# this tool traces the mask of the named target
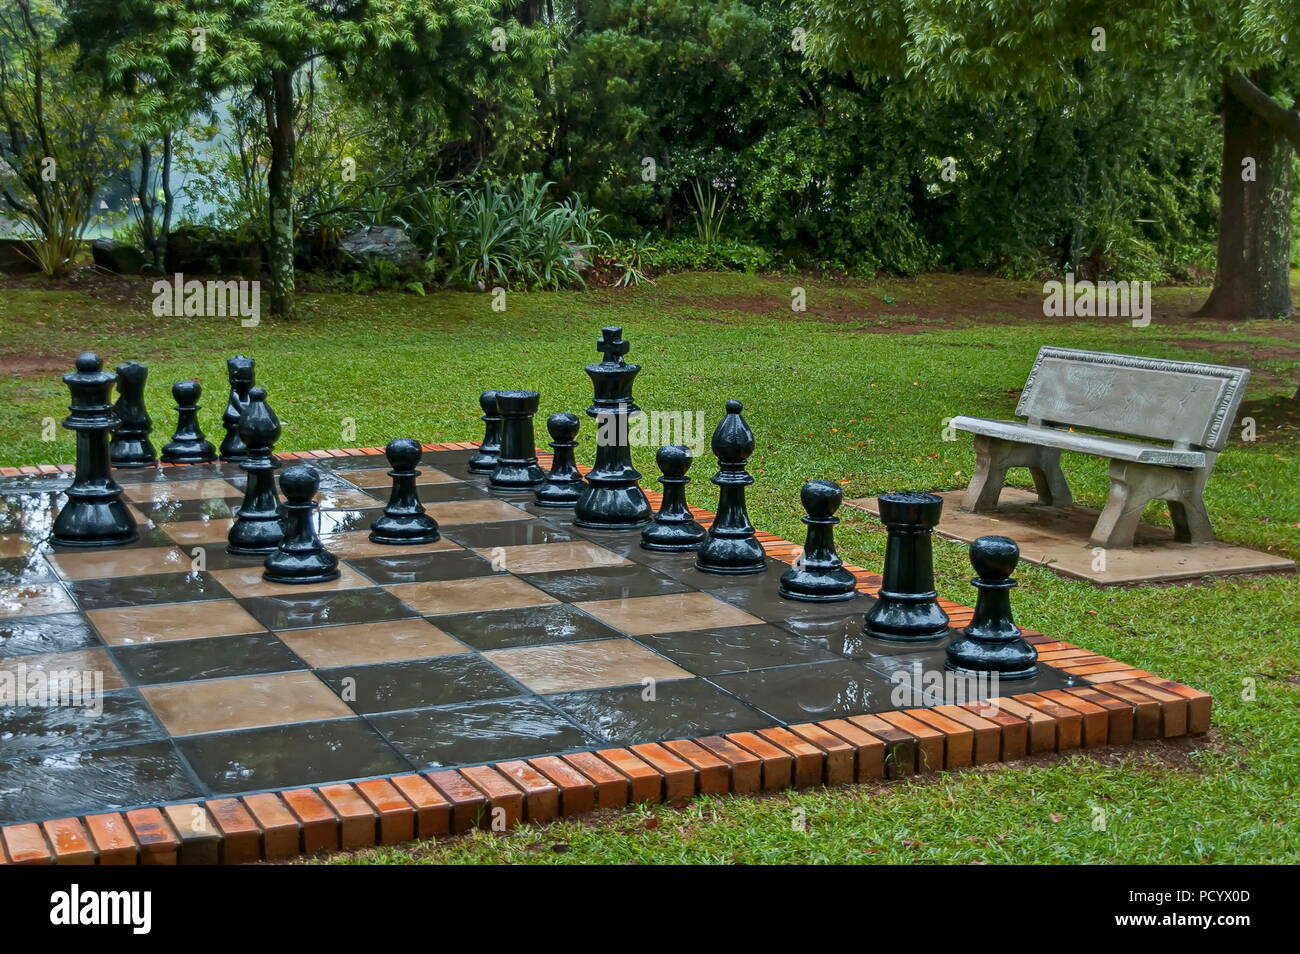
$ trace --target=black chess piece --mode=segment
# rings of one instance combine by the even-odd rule
[[[76,358],[75,371],[62,376],[71,394],[69,413],[62,426],[76,433],[76,459],[74,481],[66,492],[67,498],[53,524],[51,542],[62,546],[83,547],[105,547],[131,543],[139,537],[135,521],[122,498],[122,490],[110,475],[109,434],[119,422],[109,401],[116,375],[104,370],[99,355],[87,351]]]
[[[148,370],[145,365],[134,362],[126,362],[116,367],[118,399],[114,407],[118,422],[109,445],[110,460],[113,467],[133,469],[156,464],[157,454],[149,438],[152,427],[152,421],[144,403],[144,391]]]
[[[967,673],[996,673],[1001,680],[1017,680],[1031,678],[1037,674],[1037,652],[1025,639],[1014,621],[1010,603],[1010,590],[1018,584],[1011,576],[1019,560],[1019,548],[1013,540],[1000,536],[982,536],[971,544],[969,557],[977,576],[972,583],[979,591],[972,621],[947,648],[946,669]]]
[[[165,462],[183,464],[204,463],[216,459],[216,451],[211,442],[207,441],[198,421],[199,401],[201,394],[201,386],[197,380],[182,380],[174,383],[172,390],[178,416],[177,426],[173,438],[162,449],[161,459]]]
[[[542,483],[545,476],[538,463],[533,423],[540,397],[538,392],[525,390],[505,390],[496,392],[497,405],[501,414],[501,449],[489,479],[489,487],[496,490],[519,491],[532,490]]]
[[[696,550],[707,536],[707,532],[693,517],[688,508],[685,497],[685,487],[691,480],[686,475],[693,459],[689,449],[682,445],[664,445],[656,452],[656,463],[661,472],[660,482],[663,488],[661,504],[651,523],[641,531],[641,547],[648,550],[674,552]]]
[[[340,576],[337,558],[325,548],[316,532],[313,519],[316,508],[313,498],[319,488],[320,474],[313,466],[300,464],[287,468],[280,476],[280,487],[285,499],[283,507],[284,537],[278,549],[265,559],[263,577],[266,582],[285,584],[311,584],[332,581]]]
[[[813,480],[805,483],[801,490],[801,502],[807,514],[802,519],[808,528],[803,552],[796,563],[782,575],[778,590],[780,596],[790,599],[814,602],[830,602],[850,600],[856,595],[856,580],[850,572],[844,569],[835,549],[833,532],[839,521],[835,514],[842,502],[843,494],[839,484],[826,480]]]
[[[481,418],[485,426],[484,436],[479,449],[469,460],[468,469],[473,473],[490,474],[495,467],[501,448],[501,428],[502,420],[497,404],[497,390],[490,389],[482,392],[479,401],[483,414]]]
[[[948,617],[938,604],[933,575],[932,535],[941,515],[943,498],[927,493],[905,491],[882,494],[878,499],[881,520],[888,532],[883,580],[876,602],[866,616],[864,634],[878,639],[909,642],[939,639],[948,633]]]
[[[697,551],[696,568],[705,572],[736,575],[763,572],[767,567],[765,554],[747,514],[745,497],[746,487],[755,482],[746,469],[747,462],[755,447],[754,435],[742,416],[742,402],[730,399],[726,404],[726,414],[713,433],[711,446],[720,468],[711,481],[720,488],[717,514],[705,540]]]
[[[371,523],[369,541],[380,544],[413,545],[434,543],[440,539],[438,524],[425,510],[418,497],[416,480],[420,472],[416,469],[421,457],[421,445],[411,438],[398,438],[389,442],[384,451],[390,466],[389,475],[392,479],[390,498],[382,513]]]
[[[266,391],[259,386],[249,390],[249,404],[241,415],[239,423],[240,440],[246,449],[246,455],[239,465],[246,475],[244,496],[228,534],[227,552],[238,555],[263,555],[276,551],[285,535],[281,521],[282,510],[275,486],[274,473],[280,465],[273,455],[273,448],[281,433],[281,425],[266,399]]]
[[[642,527],[651,519],[652,509],[644,492],[638,485],[641,475],[633,466],[628,435],[628,420],[642,412],[633,400],[632,386],[641,366],[624,362],[630,344],[622,338],[622,328],[610,326],[603,329],[596,350],[602,354],[604,360],[584,367],[594,387],[593,403],[585,412],[597,422],[596,453],[593,469],[586,476],[587,484],[575,506],[574,525],[590,529],[622,530]]]
[[[577,443],[575,439],[580,427],[580,419],[570,412],[559,412],[548,417],[546,424],[552,440],[549,445],[554,451],[552,466],[544,481],[535,491],[536,502],[539,506],[561,508],[573,507],[579,498],[585,485],[583,479],[576,466],[574,453]]]
[[[219,447],[219,459],[235,462],[243,460],[247,454],[247,448],[238,435],[239,419],[249,402],[248,394],[255,381],[255,361],[241,354],[228,359],[227,366],[230,389],[227,405],[222,417],[222,421],[226,434]]]

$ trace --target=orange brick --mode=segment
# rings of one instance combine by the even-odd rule
[[[510,779],[524,794],[525,816],[529,822],[542,823],[552,821],[559,817],[560,809],[560,789],[534,767],[521,759],[496,764],[495,768]]]
[[[1142,693],[1131,689],[1121,682],[1113,682],[1095,690],[1116,698],[1132,706],[1134,715],[1134,738],[1140,740],[1159,738],[1161,729],[1161,718],[1160,705],[1157,701]]]
[[[789,726],[789,731],[824,753],[825,782],[829,785],[849,784],[854,780],[855,764],[855,749],[840,737],[816,724],[809,723]]]
[[[808,787],[818,785],[822,783],[825,757],[823,751],[800,738],[788,730],[780,727],[774,727],[757,731],[759,736],[789,753],[794,759],[794,783],[796,787]]]
[[[352,785],[342,783],[318,787],[317,791],[338,817],[340,832],[340,847],[346,850],[372,846],[376,843],[377,825],[377,814]]]
[[[981,717],[958,705],[941,705],[934,707],[933,712],[962,725],[973,732],[972,763],[976,765],[987,764],[997,761],[1000,755],[1002,730],[997,724]]]
[[[1183,736],[1187,734],[1188,716],[1188,706],[1185,698],[1156,687],[1143,680],[1125,683],[1126,687],[1150,697],[1160,704],[1161,718],[1161,735],[1166,738]]]
[[[1191,734],[1203,734],[1209,731],[1212,707],[1212,697],[1204,692],[1169,680],[1156,677],[1149,677],[1142,680],[1142,683],[1183,698],[1187,704],[1187,732]]]
[[[917,771],[923,773],[937,771],[944,767],[944,733],[901,712],[883,712],[877,714],[880,719],[909,734],[917,740]]]
[[[1054,720],[1056,727],[1056,750],[1063,752],[1081,747],[1083,739],[1083,720],[1081,715],[1076,711],[1035,693],[1016,694],[1015,699],[1027,706],[1040,712]]]
[[[259,861],[261,844],[261,831],[251,815],[241,802],[234,798],[213,799],[205,803],[222,838],[221,847],[221,860],[223,864],[244,864]]]
[[[451,833],[462,833],[483,823],[487,815],[487,799],[481,791],[458,773],[453,770],[446,770],[433,773],[429,773],[426,777],[450,804]]]
[[[695,795],[695,772],[691,766],[666,749],[654,743],[646,743],[630,747],[632,752],[658,772],[664,779],[664,801],[669,802]]]
[[[751,732],[728,733],[724,738],[731,743],[750,753],[760,760],[762,765],[762,789],[767,790],[777,790],[792,787],[794,772],[794,757],[789,753]]]
[[[1117,745],[1131,744],[1134,736],[1134,713],[1132,705],[1099,690],[1088,687],[1077,687],[1066,690],[1070,695],[1098,706],[1105,710],[1107,719],[1107,737],[1110,744]]]
[[[875,715],[866,714],[847,718],[849,723],[881,739],[885,746],[885,773],[887,778],[898,778],[916,774],[919,754],[917,739]]]
[[[988,702],[974,702],[957,707],[996,726],[1000,732],[997,759],[1004,761],[1011,761],[1022,758],[1029,752],[1030,722],[1023,718],[1006,711],[998,705]]]
[[[1057,742],[1057,721],[1036,708],[1027,705],[1015,698],[1003,696],[991,701],[1002,711],[1007,712],[1028,722],[1028,754],[1055,751]]]
[[[261,844],[262,856],[267,860],[280,860],[296,856],[300,852],[301,824],[275,793],[261,793],[244,797],[242,801],[261,831]]]
[[[100,866],[134,865],[138,863],[138,849],[129,827],[124,818],[119,813],[105,813],[85,817],[84,821],[98,853]]]
[[[302,851],[307,854],[328,850],[337,850],[340,846],[339,818],[316,792],[308,788],[285,790],[280,793],[287,807],[302,826]]]
[[[391,783],[384,779],[373,779],[356,783],[356,789],[377,814],[379,821],[379,843],[386,845],[396,844],[412,840],[415,836],[415,812],[411,805]]]
[[[658,802],[663,800],[663,780],[660,773],[626,749],[611,748],[597,751],[597,755],[628,779],[630,787],[630,801],[635,802]]]
[[[151,808],[128,811],[125,817],[140,848],[140,861],[142,865],[157,865],[164,866],[177,865],[179,858],[180,842],[170,825],[158,809]]]
[[[1080,698],[1062,690],[1044,690],[1037,695],[1080,713],[1082,720],[1082,746],[1088,747],[1106,746],[1109,736],[1109,715],[1106,709],[1097,704]]]
[[[1096,685],[1109,684],[1115,682],[1152,677],[1151,673],[1138,669],[1126,669],[1118,671],[1092,674],[1087,675],[1087,682]]]
[[[422,776],[415,774],[409,774],[392,777],[391,782],[412,806],[416,817],[416,833],[419,838],[430,838],[449,834],[451,804]]]
[[[944,767],[948,769],[968,767],[973,764],[974,732],[963,724],[930,709],[908,709],[906,714],[944,734]]]
[[[725,760],[691,740],[674,740],[663,743],[664,748],[691,766],[694,771],[697,790],[702,794],[717,794],[728,793],[730,786],[730,766]]]
[[[516,826],[522,822],[524,814],[523,794],[513,783],[490,766],[483,765],[461,769],[460,774],[481,790],[488,799],[489,810],[484,819],[484,827],[494,831],[503,831]]]
[[[55,863],[59,865],[91,866],[96,863],[96,852],[86,831],[79,820],[74,817],[44,821],[41,826],[53,850]]]
[[[179,840],[179,864],[184,865],[218,865],[221,861],[221,837],[209,813],[203,805],[196,803],[163,806],[162,810]]]
[[[529,759],[529,764],[548,779],[558,789],[560,814],[566,817],[577,815],[592,811],[596,807],[597,789],[595,783],[562,759],[554,756]]]
[[[39,825],[30,823],[8,826],[0,830],[0,838],[3,842],[11,863],[18,865],[48,865],[53,863],[51,852]]]
[[[854,750],[854,780],[860,782],[883,778],[885,770],[885,745],[884,741],[846,720],[834,719],[819,723],[820,727],[843,740]]]
[[[600,808],[620,807],[628,804],[629,792],[629,779],[595,754],[590,752],[577,752],[562,757],[562,760],[592,782],[596,791],[596,805]]]
[[[736,793],[753,793],[762,789],[762,759],[718,735],[696,739],[698,745],[715,755],[727,765],[729,777],[729,790]]]

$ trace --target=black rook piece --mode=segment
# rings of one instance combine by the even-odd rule
[[[287,584],[310,584],[330,581],[340,577],[337,558],[324,548],[312,524],[316,505],[313,498],[319,487],[320,476],[317,470],[309,465],[299,464],[286,469],[280,477],[280,487],[285,497],[284,512],[284,537],[278,549],[266,558],[263,579],[268,582]]]
[[[163,447],[161,457],[164,462],[192,464],[213,461],[216,457],[216,450],[206,438],[198,422],[199,400],[201,393],[201,386],[197,380],[182,380],[174,383],[172,390],[178,416],[178,421],[174,437]]]
[[[479,451],[471,457],[468,466],[470,472],[490,474],[494,468],[501,449],[501,416],[497,406],[497,391],[489,389],[482,392],[479,401],[483,414],[481,418],[485,425],[485,432]]]
[[[74,482],[67,491],[67,499],[54,522],[51,541],[62,546],[103,547],[130,543],[138,538],[136,524],[121,497],[121,489],[110,475],[109,450],[109,432],[119,423],[108,400],[117,375],[102,370],[102,361],[96,354],[88,352],[77,357],[75,371],[62,376],[71,393],[70,414],[63,422],[64,427],[76,432],[77,449]]]
[[[856,595],[856,580],[850,572],[844,569],[835,549],[832,529],[840,520],[834,515],[842,502],[842,490],[836,482],[824,480],[814,480],[804,483],[801,492],[801,501],[807,515],[802,518],[808,529],[803,554],[793,567],[782,575],[778,591],[780,596],[791,599],[820,602],[851,600]]]
[[[864,634],[880,639],[899,641],[921,641],[941,638],[948,632],[948,617],[938,605],[933,578],[932,533],[940,518],[943,499],[929,493],[911,492],[886,493],[879,497],[880,518],[888,530],[888,536],[882,585],[875,604],[866,616]]]
[[[537,391],[519,390],[496,391],[497,405],[502,416],[501,427],[501,449],[489,479],[489,487],[501,490],[532,490],[543,481],[544,475],[537,460],[533,421],[540,397]]]
[[[381,544],[410,545],[435,543],[440,537],[437,521],[426,513],[417,495],[416,482],[419,472],[416,468],[421,458],[421,445],[411,438],[396,438],[386,446],[385,453],[390,466],[389,475],[393,479],[389,501],[381,514],[372,522],[369,535],[370,541]]]
[[[582,493],[584,481],[575,464],[574,453],[577,443],[575,439],[580,427],[580,420],[576,415],[566,412],[559,412],[549,416],[546,423],[551,439],[550,446],[554,452],[552,466],[543,484],[536,489],[535,496],[538,505],[548,507],[573,507]]]
[[[121,468],[138,468],[155,464],[157,455],[149,439],[152,423],[144,402],[144,390],[148,370],[145,365],[132,362],[117,365],[117,388],[119,396],[114,408],[118,423],[109,446],[110,460],[113,466]]]
[[[720,469],[711,480],[719,489],[719,503],[716,517],[708,532],[708,538],[697,551],[696,566],[701,571],[723,574],[749,574],[763,572],[767,566],[763,549],[748,518],[745,500],[746,487],[755,481],[746,469],[746,464],[755,447],[754,435],[741,415],[741,401],[729,400],[726,405],[726,415],[712,434],[711,448],[718,460]]]
[[[240,417],[249,404],[249,390],[254,385],[255,369],[253,359],[240,355],[227,359],[228,375],[230,390],[227,406],[221,419],[226,433],[219,449],[219,455],[222,460],[235,461],[243,460],[247,454],[247,448],[240,438],[238,432]]]
[[[247,474],[244,497],[228,534],[227,552],[240,555],[259,555],[274,552],[285,535],[281,523],[281,506],[275,489],[274,472],[280,465],[271,453],[281,433],[280,422],[266,400],[266,391],[259,386],[249,390],[249,404],[240,417],[239,436],[246,449],[246,455],[239,467]]]
[[[686,504],[685,487],[691,480],[686,474],[692,462],[692,457],[688,448],[682,445],[664,445],[656,452],[656,463],[663,475],[658,479],[663,488],[661,505],[652,522],[641,531],[641,547],[654,551],[695,551],[707,536],[705,529],[695,521]]]
[[[1024,638],[1014,622],[1010,602],[1010,590],[1018,584],[1010,576],[1018,562],[1019,548],[1009,537],[985,536],[975,540],[970,547],[970,561],[978,576],[972,582],[979,592],[972,621],[947,648],[946,668],[960,672],[995,672],[1000,679],[1014,680],[1030,678],[1037,674],[1037,652]]]
[[[628,419],[641,413],[633,399],[632,386],[641,366],[625,363],[624,357],[630,348],[619,327],[605,327],[596,349],[604,356],[601,362],[587,365],[585,370],[595,386],[593,403],[585,412],[597,422],[596,453],[593,469],[587,475],[587,484],[575,506],[575,525],[591,529],[614,530],[634,529],[645,525],[653,513],[646,495],[638,485],[641,474],[633,468],[628,440]]]

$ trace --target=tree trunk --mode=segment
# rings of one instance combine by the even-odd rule
[[[279,70],[272,75],[270,88],[265,95],[267,125],[271,151],[271,160],[268,172],[269,246],[269,265],[271,285],[270,310],[274,317],[292,317],[294,300],[294,240],[293,181],[295,142],[293,119],[292,73]]]
[[[154,197],[151,193],[152,149],[148,141],[139,143],[140,169],[137,184],[137,194],[140,216],[142,243],[158,271],[162,271],[162,261],[159,256],[154,214]]]
[[[1225,86],[1223,93],[1224,143],[1220,190],[1221,203],[1216,272],[1212,293],[1197,315],[1234,320],[1283,317],[1292,312],[1288,272],[1291,258],[1292,146],[1284,131],[1250,108]],[[1249,170],[1253,159],[1253,181]]]
[[[173,135],[171,131],[166,131],[163,136],[162,144],[163,148],[162,162],[160,174],[163,197],[163,204],[161,225],[157,239],[157,267],[159,272],[165,271],[165,266],[172,220],[173,204],[173,196],[171,184],[171,175],[173,160]]]

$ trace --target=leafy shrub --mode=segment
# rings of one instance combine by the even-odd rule
[[[713,270],[755,272],[772,268],[775,262],[774,254],[761,247],[731,240],[723,240],[709,245],[694,239],[683,239],[660,243],[656,248],[647,250],[646,261],[657,272],[692,270]]]

